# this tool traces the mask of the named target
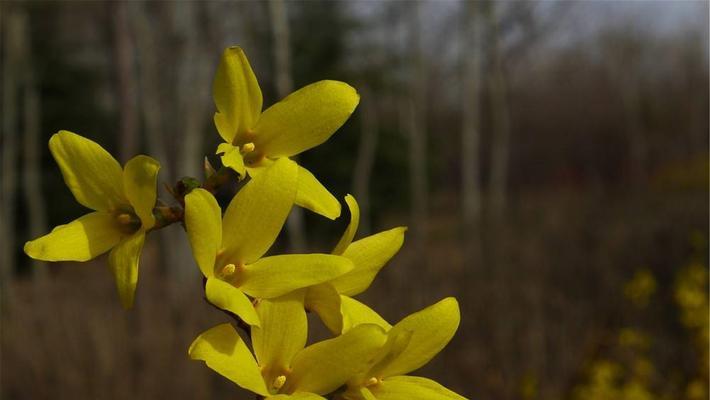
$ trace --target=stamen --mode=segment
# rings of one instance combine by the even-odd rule
[[[235,273],[236,269],[236,266],[233,264],[231,263],[226,265],[222,268],[221,273],[223,277],[228,277]]]
[[[250,153],[254,151],[255,147],[254,143],[250,142],[242,145],[240,151],[243,155],[244,154]]]
[[[116,217],[118,222],[123,225],[128,225],[132,223],[134,219],[132,215],[127,213],[124,213],[120,214]]]
[[[379,379],[376,377],[370,377],[365,383],[365,387],[370,387],[376,385],[380,383],[380,379]]]
[[[286,381],[286,376],[284,375],[279,375],[274,379],[273,386],[276,390],[278,390],[282,388]]]

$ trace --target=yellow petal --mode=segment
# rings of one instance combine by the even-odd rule
[[[363,324],[374,324],[380,326],[383,330],[388,331],[393,327],[376,312],[364,304],[350,297],[341,295],[341,312],[343,320],[343,324],[342,333],[346,332],[356,326]]]
[[[411,376],[395,376],[384,380],[371,388],[373,394],[377,400],[397,400],[406,399],[429,400],[466,400],[466,398],[448,389],[436,382],[426,378]]]
[[[295,202],[298,205],[333,220],[339,217],[341,212],[341,207],[338,201],[315,177],[312,173],[306,169],[299,166],[298,183],[298,187]]]
[[[253,264],[246,265],[241,277],[241,283],[240,288],[246,293],[253,297],[260,298],[270,298],[277,297],[294,290],[325,282],[343,274],[352,269],[352,263],[345,257],[323,254],[293,254],[275,256],[262,258]]]
[[[262,94],[253,71],[242,49],[238,47],[229,47],[224,51],[213,82],[213,97],[218,111],[223,117],[215,117],[215,122],[220,134],[226,142],[232,143],[237,135],[253,127],[262,110]]]
[[[342,332],[343,320],[341,312],[340,296],[333,286],[328,283],[324,283],[309,287],[306,292],[305,301],[305,307],[310,311],[317,313],[323,323],[334,335],[338,335]]]
[[[256,311],[251,301],[242,291],[228,283],[218,278],[208,278],[205,287],[205,294],[208,301],[219,308],[230,312],[236,315],[249,325],[254,326],[259,326],[260,322]]]
[[[105,212],[92,212],[77,219],[68,224],[57,226],[50,233],[32,241],[27,242],[24,247],[25,253],[32,258],[47,261],[86,261],[96,257],[106,252],[120,241],[123,234],[118,228],[113,216]]]
[[[214,271],[216,255],[220,248],[222,240],[222,229],[221,210],[217,202],[211,193],[203,189],[198,188],[193,190],[185,196],[185,223],[188,236],[193,255],[204,276],[209,278],[214,276]]]
[[[382,267],[397,253],[403,244],[406,228],[402,227],[398,227],[362,239],[354,242],[349,245],[342,255],[352,260],[355,267],[352,271],[338,278],[331,282],[338,292],[350,296],[354,296],[366,290]]]
[[[266,397],[267,400],[324,400],[326,399],[318,395],[312,393],[302,392],[298,392],[290,395],[282,394]]]
[[[254,262],[266,252],[276,239],[292,207],[296,193],[298,169],[296,163],[286,158],[281,158],[245,185],[235,196],[225,212],[223,220],[223,236],[224,258],[236,264],[241,263],[247,264]]]
[[[79,135],[66,131],[61,131],[50,138],[49,147],[52,154],[59,166],[66,184],[78,202],[86,207],[99,211],[109,211],[122,204],[126,204],[127,200],[124,195],[122,179],[122,170],[120,165],[109,153],[96,143]]]
[[[133,304],[135,291],[138,279],[138,275],[139,261],[145,239],[145,231],[141,230],[126,238],[113,248],[109,255],[108,262],[115,279],[116,285],[122,305],[126,309],[131,308]]]
[[[339,128],[345,123],[359,102],[359,96],[354,88],[343,82],[325,80],[303,87],[267,109],[261,116],[254,129],[256,135],[254,141],[257,148],[269,158],[288,157],[294,155],[323,143]]]
[[[229,119],[223,113],[216,112],[213,117],[213,119],[216,128],[220,136],[225,140],[227,144],[231,144],[233,139],[236,134],[236,127],[232,126]]]
[[[269,394],[256,361],[241,338],[230,324],[221,324],[201,334],[190,346],[189,353],[191,359],[204,361],[208,367],[245,389],[264,396]]]
[[[411,336],[405,348],[395,358],[386,358],[384,363],[381,363],[373,368],[375,375],[382,377],[387,377],[406,374],[423,366],[444,348],[451,339],[456,331],[460,321],[460,315],[458,303],[455,298],[450,297],[405,318],[394,326],[388,333],[389,341],[395,340],[402,333],[410,332]]]
[[[273,382],[278,376],[286,373],[289,369],[294,355],[305,347],[307,336],[307,320],[303,304],[304,290],[298,290],[283,296],[269,300],[263,299],[259,301],[256,308],[260,319],[262,323],[261,327],[252,327],[252,341],[255,354],[266,382]]]
[[[386,336],[380,327],[373,325],[361,325],[335,338],[313,344],[297,354],[292,363],[292,372],[286,382],[286,392],[293,391],[302,391],[323,394],[329,393],[342,385],[352,377],[366,369],[369,362],[386,341]]]
[[[123,186],[128,200],[141,220],[144,229],[147,230],[153,227],[155,223],[155,219],[152,212],[156,202],[157,196],[157,175],[160,168],[160,164],[152,158],[144,155],[140,155],[133,158],[126,163],[123,174]]]
[[[243,157],[240,151],[239,147],[227,143],[223,143],[218,146],[217,154],[222,153],[224,154],[221,157],[221,161],[224,166],[230,168],[236,172],[240,177],[244,177],[246,172]]]
[[[345,200],[350,212],[350,221],[340,240],[334,249],[332,254],[342,255],[348,246],[351,244],[357,230],[358,229],[360,214],[359,206],[356,200],[352,195],[349,194],[345,196]]]

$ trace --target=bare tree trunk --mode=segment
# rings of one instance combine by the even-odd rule
[[[462,54],[464,69],[462,102],[463,108],[463,118],[461,151],[462,205],[466,258],[464,267],[467,276],[476,265],[475,259],[480,256],[482,248],[481,239],[481,223],[482,205],[480,161],[480,120],[481,64],[482,53],[479,21],[477,17],[479,2],[467,1],[463,3],[465,14],[463,32],[465,36]]]
[[[413,58],[413,73],[410,79],[410,100],[406,102],[408,108],[406,115],[408,122],[407,126],[410,141],[409,152],[410,177],[411,223],[413,229],[413,239],[417,250],[423,253],[426,249],[426,240],[428,224],[428,181],[427,177],[428,167],[427,157],[426,106],[426,62],[422,53],[420,35],[421,25],[420,21],[422,2],[418,1],[411,3],[409,18],[411,54]],[[420,258],[426,261],[426,256]]]
[[[18,111],[16,106],[18,97],[20,52],[24,45],[23,33],[26,22],[23,15],[5,6],[3,11],[4,29],[3,35],[5,52],[3,62],[2,136],[2,193],[0,193],[2,217],[0,225],[1,230],[0,245],[2,249],[2,265],[0,265],[0,292],[3,308],[7,309],[12,298],[10,282],[16,262],[15,254],[16,250],[15,229],[17,169],[18,135]]]
[[[508,91],[504,68],[502,61],[498,23],[498,18],[496,14],[496,3],[485,3],[486,17],[488,28],[490,48],[490,60],[492,64],[492,70],[489,75],[488,82],[491,98],[491,109],[492,107],[494,133],[492,141],[491,156],[490,201],[491,208],[495,217],[501,217],[505,211],[508,198],[508,176],[511,140],[510,104],[508,98]]]
[[[22,53],[22,63],[24,74],[24,93],[23,104],[24,108],[23,179],[24,194],[28,210],[28,218],[29,236],[33,238],[38,237],[47,231],[46,207],[42,187],[42,159],[41,154],[44,144],[40,143],[41,115],[40,99],[36,81],[34,66],[30,46],[23,46]],[[38,282],[46,278],[46,263],[36,260],[32,260],[32,272]],[[23,36],[28,44],[31,40],[29,24],[23,24]]]
[[[134,65],[135,53],[128,18],[128,3],[120,2],[109,2],[109,9],[112,15],[113,27],[113,46],[117,77],[117,90],[119,102],[119,159],[124,162],[134,156],[138,147],[138,117],[136,97],[136,82]]]
[[[359,147],[353,175],[353,192],[358,201],[360,210],[360,222],[359,229],[362,234],[368,234],[371,229],[370,200],[370,184],[375,161],[379,130],[378,118],[376,100],[370,88],[365,85],[360,86],[361,102],[361,133]]]
[[[276,81],[276,87],[279,98],[287,96],[293,89],[293,83],[291,71],[290,35],[286,5],[284,0],[269,0],[269,13],[273,32]],[[304,223],[304,219],[303,210],[299,207],[294,207],[289,216],[287,222],[287,227],[290,244],[292,250],[297,252],[305,250],[307,241]]]

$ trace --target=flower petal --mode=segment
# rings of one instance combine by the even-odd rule
[[[294,155],[323,143],[339,128],[343,125],[352,113],[359,102],[359,96],[354,88],[345,83],[331,80],[324,80],[306,86],[289,95],[263,112],[254,129],[256,135],[254,139],[257,148],[265,155],[271,158],[288,157]]]
[[[356,326],[363,324],[375,324],[388,331],[393,327],[376,312],[364,304],[348,296],[340,295],[341,312],[343,320],[342,333],[346,332]]]
[[[343,274],[352,269],[352,263],[345,257],[323,254],[293,254],[275,256],[262,258],[255,263],[244,267],[239,287],[246,293],[253,297],[260,298],[270,298],[277,297],[294,290],[325,282]]]
[[[386,341],[386,336],[380,327],[373,325],[361,325],[335,338],[313,344],[297,354],[292,363],[292,372],[286,381],[285,392],[294,391],[302,391],[323,394],[329,393],[342,385],[352,377],[366,369],[370,361]]]
[[[34,259],[46,261],[87,261],[104,253],[117,244],[123,235],[119,229],[113,216],[105,212],[92,212],[77,219],[68,224],[56,226],[50,233],[25,244],[24,251],[27,255]]]
[[[351,296],[361,293],[367,289],[377,274],[381,269],[399,250],[403,244],[406,228],[402,227],[399,227],[375,234],[354,242],[349,245],[342,255],[352,260],[355,267],[351,272],[335,279],[332,283],[339,293]]]
[[[307,289],[305,299],[305,307],[310,311],[317,313],[323,323],[334,335],[338,335],[342,333],[343,319],[341,312],[341,300],[340,296],[333,286],[326,282],[321,284],[312,286]]]
[[[157,175],[160,168],[160,164],[152,158],[144,155],[140,155],[133,158],[126,163],[123,174],[123,186],[128,200],[141,220],[143,229],[147,230],[153,227],[155,223],[155,219],[152,212],[156,202],[157,196]]]
[[[236,172],[240,177],[244,177],[246,172],[245,167],[244,160],[239,147],[232,145],[228,143],[221,143],[218,147],[217,154],[222,153],[221,160],[223,166],[230,168]]]
[[[349,194],[345,196],[345,200],[350,212],[350,221],[340,240],[334,249],[332,254],[342,255],[346,249],[351,244],[359,225],[360,213],[359,206],[354,196]]]
[[[49,147],[52,154],[59,166],[66,184],[78,202],[86,207],[99,211],[109,211],[122,204],[126,204],[127,200],[124,195],[122,180],[122,170],[120,165],[109,153],[96,143],[81,136],[68,131],[60,131],[49,139]]]
[[[435,381],[425,378],[413,376],[395,376],[384,380],[371,388],[372,392],[377,400],[397,400],[406,399],[429,400],[466,400],[466,398],[446,388]]]
[[[206,297],[208,301],[219,308],[230,312],[236,315],[249,325],[254,326],[259,326],[260,322],[259,317],[251,301],[242,291],[221,279],[212,277],[207,279],[205,290]]]
[[[291,395],[281,394],[267,397],[266,400],[325,400],[325,398],[321,396],[312,393],[304,392],[297,392]]]
[[[213,95],[216,107],[223,117],[215,116],[215,122],[220,134],[226,142],[232,143],[237,135],[253,127],[262,110],[262,94],[253,71],[243,50],[238,47],[229,47],[224,51],[213,82]]]
[[[268,396],[269,394],[255,359],[241,338],[230,324],[221,324],[201,334],[191,345],[188,352],[191,359],[204,361],[208,367],[243,388],[263,396]]]
[[[299,166],[298,181],[298,186],[295,203],[300,206],[306,208],[327,218],[333,220],[339,217],[341,212],[341,207],[338,201],[315,177],[311,172],[304,168]]]
[[[138,275],[139,261],[145,239],[145,231],[141,230],[126,238],[113,248],[108,257],[108,262],[115,279],[116,285],[122,305],[126,309],[130,309],[133,304],[135,291],[138,279]]]
[[[298,170],[296,163],[288,159],[284,158],[277,161],[250,181],[236,194],[225,212],[223,220],[223,236],[224,258],[234,263],[248,264],[257,260],[266,252],[276,239],[292,207],[296,194]]]
[[[411,315],[398,322],[388,333],[389,341],[396,340],[401,334],[412,333],[407,344],[396,357],[385,357],[385,362],[381,363],[373,368],[373,374],[382,377],[388,377],[406,374],[423,366],[442,350],[451,339],[456,331],[460,321],[460,313],[458,303],[455,298],[450,297]]]
[[[305,347],[307,336],[307,320],[303,304],[304,290],[298,290],[274,299],[263,299],[259,301],[256,307],[259,317],[262,322],[261,327],[252,327],[252,341],[255,354],[262,371],[266,383],[273,382],[280,375],[285,375],[290,368],[294,355]]]
[[[214,276],[215,258],[221,246],[222,238],[222,229],[221,210],[216,200],[212,194],[203,189],[198,188],[193,190],[185,196],[185,225],[193,255],[200,269],[205,277],[209,278]]]

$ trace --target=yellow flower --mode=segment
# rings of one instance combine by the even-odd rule
[[[366,306],[351,297],[364,292],[370,285],[379,271],[399,250],[403,244],[406,227],[398,227],[372,235],[352,243],[359,224],[359,207],[353,195],[346,195],[345,200],[350,211],[351,219],[347,228],[332,253],[337,255],[341,255],[351,260],[354,265],[353,270],[328,282],[308,288],[305,301],[306,308],[317,313],[331,332],[336,335],[343,333],[352,327],[364,321],[372,321],[378,318],[378,324],[389,328],[389,324]]]
[[[353,268],[352,262],[344,257],[326,254],[299,254],[262,257],[276,239],[292,207],[296,193],[298,166],[291,160],[284,158],[277,161],[251,180],[235,195],[222,217],[220,208],[213,196],[204,189],[195,189],[185,197],[185,222],[190,243],[195,260],[206,278],[206,297],[213,304],[237,315],[250,325],[259,325],[259,320],[247,295],[256,298],[274,298],[297,289],[328,281],[347,272]]]
[[[252,342],[256,359],[250,352],[244,342],[230,324],[219,325],[201,334],[190,346],[189,354],[192,359],[205,361],[208,367],[242,387],[269,399],[324,399],[321,396],[336,390],[354,376],[363,371],[385,343],[387,338],[382,329],[375,325],[363,324],[343,335],[305,347],[307,336],[307,320],[303,306],[304,290],[297,290],[281,297],[269,300],[260,300],[256,307],[262,327],[252,327]]]
[[[48,234],[25,244],[24,250],[27,255],[35,259],[47,261],[88,261],[111,249],[108,261],[115,278],[119,294],[124,308],[132,307],[138,276],[138,264],[146,233],[156,224],[152,212],[156,199],[156,183],[159,163],[150,157],[139,155],[128,161],[123,169],[117,161],[97,143],[67,131],[61,131],[50,138],[49,148],[59,166],[66,183],[78,202],[94,211],[67,224],[58,226]]]
[[[222,161],[224,165],[233,169],[242,176],[247,172],[252,176],[256,175],[275,159],[294,156],[326,141],[350,116],[359,102],[359,96],[355,89],[343,82],[324,80],[303,87],[262,112],[262,94],[256,78],[242,49],[238,47],[229,47],[224,52],[213,83],[213,95],[217,110],[214,116],[214,121],[218,131],[225,142],[218,146],[217,153],[222,155]],[[331,219],[337,218],[340,214],[340,204],[307,169],[299,167],[297,192],[295,203]]]
[[[460,400],[464,398],[434,381],[426,378],[405,375],[423,366],[442,350],[451,339],[458,328],[460,317],[458,303],[455,298],[450,297],[405,318],[388,330],[386,343],[380,351],[368,371],[359,375],[348,382],[348,390],[339,398],[349,400],[363,400],[444,399]],[[371,322],[379,324],[379,317]],[[358,329],[360,325],[352,329]]]

